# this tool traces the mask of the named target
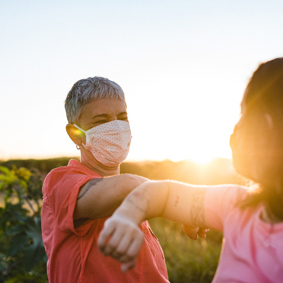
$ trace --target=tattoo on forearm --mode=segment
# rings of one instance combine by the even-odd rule
[[[206,227],[205,222],[206,224],[205,217],[204,203],[205,197],[205,189],[203,188],[197,188],[194,193],[193,196],[191,209],[191,213],[192,217],[193,225],[201,227]]]
[[[78,200],[85,196],[92,186],[96,185],[99,182],[103,180],[103,178],[95,178],[97,179],[93,179],[88,182],[86,186],[81,192],[77,199]]]
[[[178,196],[177,196],[174,203],[174,207],[178,207],[177,206],[179,202],[180,197]]]

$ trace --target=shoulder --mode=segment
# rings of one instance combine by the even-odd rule
[[[70,160],[67,166],[62,166],[54,169],[49,172],[44,181],[43,188],[43,194],[49,194],[54,188],[62,186],[66,187],[68,184],[72,184],[79,183],[84,184],[84,179],[88,180],[92,178],[96,178],[100,177],[96,172],[92,171],[81,164],[79,161],[75,160]]]
[[[225,202],[225,203],[229,202],[229,204],[234,203],[236,203],[244,198],[247,194],[248,189],[247,187],[233,184],[229,185],[230,184],[226,184],[224,185],[210,186],[208,190],[206,190],[206,198],[208,202],[211,202],[211,199],[213,199],[219,203]]]
[[[244,199],[247,194],[247,187],[242,186],[238,185],[219,185],[215,186],[212,186],[207,189],[205,195],[205,203],[204,205],[207,219],[210,224],[210,227],[221,231],[223,230],[223,224],[224,220],[231,211],[234,211],[234,209],[238,209],[238,205],[240,201]]]

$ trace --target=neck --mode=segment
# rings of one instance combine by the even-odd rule
[[[85,149],[81,148],[81,155],[80,162],[87,167],[93,171],[104,177],[109,176],[118,175],[120,174],[120,170],[119,166],[117,166],[109,167],[104,165],[99,162],[93,157],[92,153]]]

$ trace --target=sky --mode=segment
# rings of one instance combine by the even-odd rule
[[[20,158],[49,158],[65,156],[78,156],[79,153],[65,131],[67,122],[64,107],[64,101],[73,84],[80,79],[95,76],[106,77],[118,83],[125,92],[132,135],[131,150],[127,160],[158,160],[169,159],[176,161],[187,159],[204,162],[216,157],[232,158],[228,140],[240,115],[241,98],[249,78],[260,63],[283,56],[283,0],[239,0],[235,1],[215,0],[208,1],[200,0],[172,1],[166,0],[72,1],[68,0],[32,1],[0,0],[0,149],[0,160]]]

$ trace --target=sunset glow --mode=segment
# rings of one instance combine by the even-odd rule
[[[0,20],[3,27],[1,31],[1,67],[0,71],[1,83],[0,110],[1,128],[0,159],[25,158],[49,158],[61,156],[78,156],[79,153],[65,131],[67,121],[64,108],[64,101],[68,92],[77,80],[93,76],[103,76],[117,82],[125,92],[133,138],[128,160],[160,160],[167,159],[178,160],[191,159],[201,163],[216,157],[230,158],[229,137],[238,118],[241,98],[249,78],[259,63],[282,55],[282,40],[280,36],[283,19],[279,12],[283,7],[283,2],[270,0],[267,7],[263,1],[257,1],[256,8],[251,1],[233,3],[220,1],[184,1],[176,3],[168,0],[162,2],[158,1],[129,2],[87,1],[87,5],[82,5],[78,2],[52,1],[32,3],[1,1],[0,6],[2,13]]]

